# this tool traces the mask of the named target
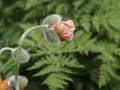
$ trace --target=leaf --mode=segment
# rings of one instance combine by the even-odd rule
[[[54,72],[56,68],[54,68],[50,66],[47,66],[45,67],[40,71],[33,76],[40,76],[48,74]]]
[[[27,2],[25,8],[27,10],[37,5],[38,4],[38,0],[33,0],[35,1],[31,0],[27,0]]]
[[[108,20],[110,25],[115,28],[115,29],[120,30],[120,21],[119,17],[118,17],[114,15],[113,17],[109,18],[109,20]]]
[[[107,71],[107,65],[103,64],[102,66],[101,64],[99,75],[99,83],[98,81],[99,88],[100,88],[105,85],[108,84],[106,83],[110,81],[110,77]]]
[[[100,23],[99,17],[95,16],[97,17],[93,17],[92,19],[92,23],[95,28],[99,33],[100,30],[100,25],[99,21]]]
[[[82,24],[81,24],[86,31],[89,32],[90,30],[91,24],[88,22],[82,22]]]
[[[78,10],[79,7],[83,4],[84,0],[78,0],[80,1],[76,1],[72,4],[76,7],[73,9]]]

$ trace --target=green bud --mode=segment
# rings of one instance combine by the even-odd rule
[[[45,30],[44,32],[44,36],[47,41],[53,44],[59,44],[61,41],[60,36],[53,30]]]
[[[20,54],[20,63],[26,63],[30,60],[30,56],[28,52],[24,49],[21,49]],[[18,48],[14,48],[16,49],[12,50],[12,55],[15,61],[16,59],[17,61],[17,57],[19,53],[18,52]]]
[[[19,88],[25,88],[26,87],[28,83],[28,79],[24,76],[20,76],[18,77],[19,81]],[[11,88],[15,88],[15,76],[10,76],[12,77],[8,78],[8,87]]]
[[[53,14],[48,16],[43,20],[43,24],[46,24],[50,26],[60,21],[61,21],[62,17],[60,15],[56,14]]]

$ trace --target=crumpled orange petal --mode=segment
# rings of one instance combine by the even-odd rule
[[[7,90],[8,86],[8,81],[7,80],[3,80],[3,82],[0,78],[0,90]]]
[[[68,20],[66,21],[61,21],[55,24],[51,27],[50,28],[51,30],[55,30],[59,35],[61,38],[61,40],[65,41],[69,41],[73,39],[73,35],[75,28],[74,24],[72,20]]]

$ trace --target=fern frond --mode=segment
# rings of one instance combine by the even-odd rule
[[[72,82],[71,78],[68,77],[70,76],[66,76],[65,74],[66,78],[63,78],[64,75],[62,73],[62,77],[61,74],[57,73],[53,73],[51,74],[47,77],[43,83],[44,84],[48,85],[50,89],[50,90],[54,90],[53,89],[56,88],[55,90],[60,89],[64,89],[64,85],[65,86],[69,84],[65,81],[67,77],[67,80],[71,80]],[[64,81],[64,79],[65,79],[65,80]]]
[[[56,69],[50,66],[47,66],[45,67],[37,73],[33,75],[36,76],[40,76],[48,74],[56,70],[53,69]]]
[[[120,79],[116,72],[116,69],[109,64],[111,63],[104,63],[100,66],[99,71],[99,77],[98,75],[99,79],[98,84],[100,88],[105,85],[109,83],[108,82],[112,81],[111,80],[111,76],[112,77],[117,80],[120,80]]]
[[[68,75],[63,73],[59,73],[58,75],[57,73],[57,77],[63,80],[69,81],[72,82],[74,80]]]
[[[116,59],[112,54],[108,53],[102,53],[102,54],[97,56],[96,59],[99,59],[103,61],[103,62],[112,63],[110,62],[115,62],[116,60]]]
[[[110,78],[107,72],[105,71],[101,71],[99,74],[99,80],[98,84],[99,88],[100,88],[105,85],[110,81]]]
[[[72,70],[72,68],[83,68],[84,66],[78,63],[76,59],[73,59],[73,57],[71,54],[68,58],[66,55],[56,55],[52,54],[54,55],[48,55],[43,58],[31,66],[28,70],[40,69],[38,73],[37,71],[36,75],[35,73],[34,76],[40,76],[47,75],[47,77],[43,83],[44,84],[48,85],[50,89],[51,88],[59,88],[63,89],[64,87],[64,86],[68,85],[67,81],[73,81],[72,78],[71,79],[69,75],[74,74],[75,74],[75,71]],[[57,56],[57,60],[56,58]]]
[[[37,61],[34,65],[27,69],[27,70],[31,70],[40,68],[46,65],[52,64],[51,63],[51,61],[46,61],[50,59],[46,59],[42,58],[41,60]]]
[[[3,57],[2,56],[0,62],[1,62],[0,69],[0,73],[1,75],[6,77],[6,78],[13,74],[13,73],[12,70],[13,72],[14,62],[11,58],[7,60],[6,58],[7,61],[4,61],[4,59],[2,59],[6,56],[4,54]],[[3,62],[5,62],[4,65]]]
[[[99,87],[100,88],[105,85],[110,81],[110,77],[107,71],[108,68],[106,64],[102,64],[100,67],[99,75],[99,79],[98,83]]]

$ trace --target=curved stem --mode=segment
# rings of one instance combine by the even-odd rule
[[[48,25],[38,25],[40,26],[35,26],[31,28],[30,28],[23,33],[19,41],[19,44],[21,47],[26,36],[30,31],[35,30],[42,28],[48,28]]]
[[[0,50],[0,54],[4,51],[8,50],[13,51],[14,49],[9,47],[5,47]]]
[[[40,26],[35,26],[26,30],[22,35],[20,38],[18,45],[18,52],[17,59],[15,65],[15,79],[16,81],[15,90],[19,90],[19,81],[18,77],[19,73],[20,61],[21,49],[25,38],[30,31],[36,30],[42,28],[43,28],[47,29],[48,27],[48,25],[38,25]]]

